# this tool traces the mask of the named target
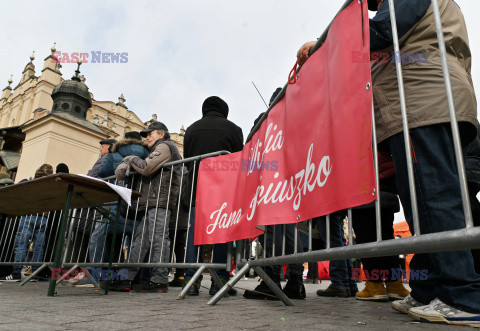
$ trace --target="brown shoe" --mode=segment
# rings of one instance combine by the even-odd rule
[[[383,282],[376,282],[366,281],[365,288],[361,291],[356,293],[356,299],[360,300],[371,301],[388,301],[388,298],[386,290],[384,286]]]
[[[341,289],[343,288],[339,288],[333,287],[331,284],[327,289],[323,290],[317,290],[317,292],[316,292],[318,296],[331,297],[344,297],[346,298],[350,296],[350,290],[347,288]]]
[[[390,300],[401,300],[408,296],[411,293],[404,286],[401,280],[396,281],[392,282],[387,282],[386,285],[386,289],[387,295]]]

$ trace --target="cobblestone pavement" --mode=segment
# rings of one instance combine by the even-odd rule
[[[46,297],[48,282],[29,283],[22,287],[17,283],[4,283],[0,285],[0,329],[44,329],[53,330],[76,329],[164,329],[168,330],[189,329],[211,330],[234,329],[289,330],[313,329],[324,330],[354,329],[359,330],[409,330],[414,329],[431,330],[459,328],[446,325],[427,324],[414,322],[407,316],[393,311],[387,302],[378,303],[357,301],[353,298],[320,298],[315,293],[317,289],[327,287],[330,282],[324,281],[320,284],[306,284],[307,300],[294,300],[295,307],[287,307],[277,301],[269,301],[247,300],[242,297],[243,289],[253,289],[259,282],[253,279],[241,280],[238,285],[239,295],[222,299],[216,306],[205,305],[209,299],[208,290],[210,283],[209,277],[204,277],[199,297],[187,297],[183,300],[176,300],[180,288],[170,288],[168,294],[131,292],[127,293],[111,292],[106,297],[100,289],[57,286],[57,297]],[[466,326],[459,329],[468,330]],[[364,284],[359,284],[360,290]]]

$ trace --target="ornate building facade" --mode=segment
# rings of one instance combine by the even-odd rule
[[[79,74],[79,69],[71,80],[62,79],[61,65],[49,55],[44,59],[43,68],[37,77],[33,54],[24,69],[19,82],[13,89],[11,77],[8,82],[8,86],[3,89],[0,99],[0,171],[8,171],[13,179],[19,170],[20,179],[33,175],[35,169],[43,163],[48,163],[55,167],[60,162],[67,163],[72,173],[86,173],[98,157],[98,139],[104,137],[119,139],[128,131],[142,131],[150,122],[142,122],[137,115],[126,106],[126,100],[122,93],[118,98],[118,102],[106,101],[97,101],[85,83],[85,78]],[[55,124],[62,120],[65,124],[61,135],[57,132],[50,132],[34,139],[26,137],[33,127],[37,128],[51,120],[40,120],[50,115],[55,115]],[[97,146],[83,146],[83,151],[76,157],[71,150],[65,150],[62,154],[62,148],[67,149],[71,146],[81,144],[89,135],[97,142]],[[183,156],[183,134],[182,129],[179,134],[170,132],[172,139],[176,144]],[[79,119],[89,121],[88,125],[80,122],[82,129],[78,129]],[[57,147],[55,153],[47,151],[54,143]],[[33,142],[36,146],[36,150],[28,148]],[[35,143],[37,139],[42,139],[42,144]],[[51,156],[59,152],[61,156],[53,157]],[[51,48],[52,55],[56,48]]]

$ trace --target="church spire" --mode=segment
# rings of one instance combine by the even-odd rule
[[[81,78],[79,74],[80,74],[80,67],[82,63],[82,62],[80,59],[78,62],[77,60],[77,65],[78,65],[74,75],[71,79],[78,82],[81,82]]]
[[[5,99],[6,99],[11,95],[12,91],[12,90],[11,86],[10,86],[13,81],[12,79],[13,75],[11,75],[10,79],[8,81],[8,86],[4,88],[2,94],[0,98],[0,100]]]

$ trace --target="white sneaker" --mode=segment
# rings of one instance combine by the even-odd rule
[[[13,274],[3,277],[0,278],[0,282],[4,282],[2,281],[9,282],[18,282],[22,279],[20,277],[16,276],[16,277]]]
[[[404,300],[399,300],[393,301],[391,305],[393,309],[402,313],[408,314],[409,310],[414,307],[417,307],[424,306],[423,304],[417,301],[409,295],[408,296],[403,299]]]
[[[422,322],[429,322],[449,324],[472,326],[473,327],[480,327],[480,314],[472,314],[452,307],[442,302],[440,299],[437,298],[428,305],[419,307],[411,308],[408,313],[412,318]]]
[[[68,278],[68,283],[73,286],[76,285],[77,285],[81,282],[80,281],[87,279],[85,272],[81,271],[76,276],[69,279]]]

